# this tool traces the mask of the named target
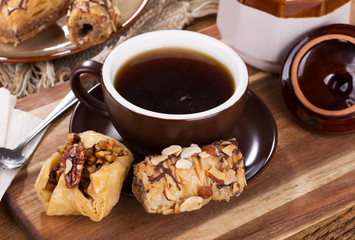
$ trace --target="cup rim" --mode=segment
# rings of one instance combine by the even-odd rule
[[[108,56],[103,65],[102,72],[102,82],[107,91],[116,101],[129,110],[145,116],[173,120],[187,120],[203,118],[216,114],[233,106],[245,93],[248,87],[248,74],[246,66],[244,62],[238,54],[230,47],[224,43],[214,38],[200,33],[184,30],[159,30],[138,35],[122,43],[113,50]],[[237,70],[234,70],[230,67],[226,66],[231,72],[234,78],[239,78],[235,82],[239,81],[235,86],[235,90],[232,96],[225,102],[213,108],[201,112],[186,114],[172,114],[156,112],[139,107],[133,104],[122,97],[114,87],[112,78],[109,73],[110,68],[121,52],[124,48],[141,44],[148,41],[154,41],[160,39],[167,39],[164,43],[164,47],[156,45],[153,49],[157,48],[176,47],[186,48],[209,55],[215,59],[220,60],[211,54],[203,51],[194,49],[193,46],[189,46],[185,41],[177,43],[170,42],[182,37],[192,39],[197,42],[205,41],[207,46],[214,46],[208,51],[216,52],[221,51],[228,55],[233,60],[233,64]],[[139,53],[152,50],[148,46],[145,50],[137,52]],[[127,58],[123,61],[126,61],[130,58]],[[137,53],[133,55],[134,57]]]

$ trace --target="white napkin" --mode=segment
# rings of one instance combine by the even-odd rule
[[[10,94],[8,90],[4,88],[0,88],[0,147],[4,147],[12,149],[16,147],[21,141],[27,137],[27,136],[42,120],[30,114],[14,108],[16,101],[16,97]],[[6,170],[0,169],[0,202],[7,189],[18,172],[19,172],[20,168],[18,169],[10,170]],[[34,139],[30,142],[24,150],[23,153],[28,159],[35,149],[43,135],[45,131],[44,130]]]

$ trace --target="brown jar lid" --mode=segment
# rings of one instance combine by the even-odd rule
[[[245,5],[265,12],[280,18],[294,18],[317,17],[322,16],[332,12],[338,8],[351,1],[349,0],[295,0],[291,1],[287,0],[237,0],[241,3]]]
[[[355,131],[355,26],[343,24],[334,24],[315,29],[305,35],[290,51],[283,65],[281,75],[281,83],[284,99],[288,107],[291,112],[301,124],[313,130],[332,133],[343,133]]]

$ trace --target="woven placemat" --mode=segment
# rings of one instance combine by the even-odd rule
[[[177,29],[182,29],[196,18],[212,14],[216,14],[218,6],[218,0],[150,0],[143,12],[131,26],[126,29],[120,34],[105,43],[74,55],[54,60],[31,63],[4,63],[0,64],[0,87],[4,87],[10,90],[14,94],[21,97],[34,93],[42,89],[54,86],[59,83],[69,80],[71,68],[81,61],[88,59],[92,59],[103,62],[109,53],[118,45],[128,39],[139,34],[156,30]]]

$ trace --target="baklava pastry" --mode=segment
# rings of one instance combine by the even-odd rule
[[[47,215],[84,215],[95,221],[99,221],[104,217],[108,215],[113,207],[118,202],[123,183],[133,161],[133,155],[124,145],[112,138],[92,131],[88,131],[80,134],[71,133],[67,136],[68,140],[65,145],[58,148],[57,152],[52,155],[44,164],[36,181],[35,188],[38,196],[43,205]]]
[[[245,169],[242,153],[239,149],[236,139],[231,139],[227,141],[219,141],[205,146],[201,148],[193,143],[190,147],[183,148],[178,145],[174,145],[167,148],[162,151],[162,155],[154,156],[147,156],[144,161],[134,165],[134,178],[132,186],[133,193],[148,213],[154,213],[169,214],[195,210],[199,209],[211,200],[224,200],[229,201],[231,197],[239,195],[246,188]]]
[[[67,23],[69,32],[69,38],[72,43],[81,47],[91,46],[94,45],[99,44],[107,40],[117,29],[119,23],[120,17],[120,12],[117,6],[117,1],[109,0],[99,0],[95,1],[85,0],[73,0],[70,6],[69,6]]]
[[[54,1],[42,0],[0,0],[0,42],[7,43],[12,43],[16,44],[36,35],[36,34],[45,29],[54,23],[60,18],[66,14],[70,1],[71,0],[58,0]]]

